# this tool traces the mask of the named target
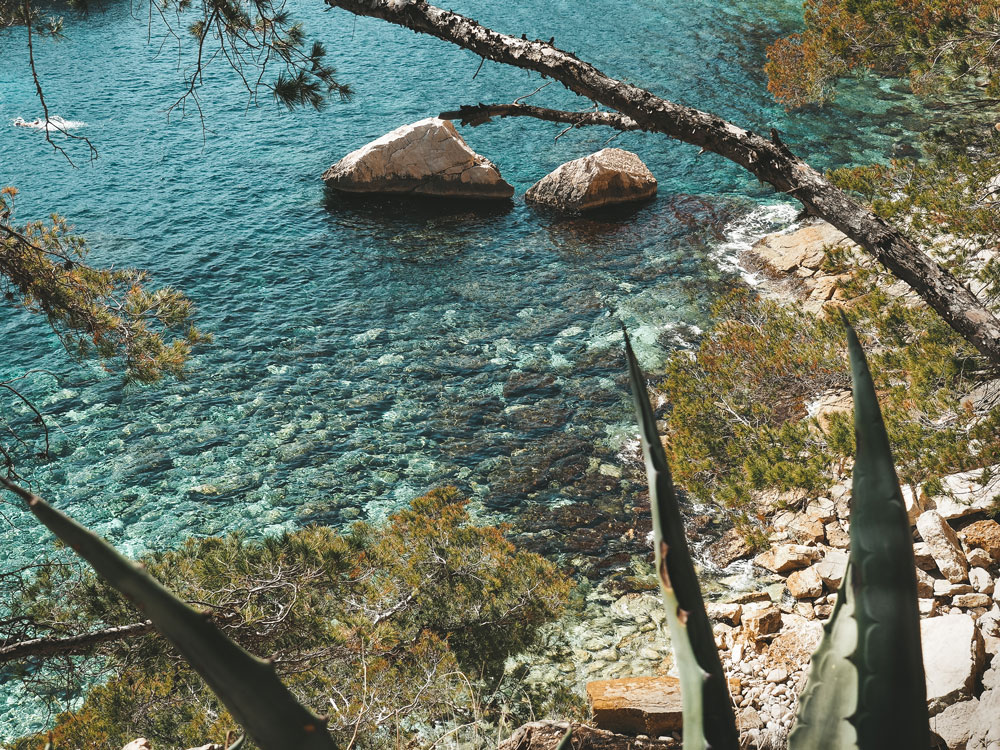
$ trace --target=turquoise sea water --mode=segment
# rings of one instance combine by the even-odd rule
[[[497,521],[579,502],[626,510],[635,491],[613,477],[631,429],[621,376],[619,319],[635,333],[645,365],[652,368],[706,325],[710,300],[736,276],[726,259],[742,242],[791,220],[795,212],[733,166],[657,135],[621,134],[612,144],[638,152],[661,183],[656,200],[633,211],[589,218],[566,218],[524,206],[523,191],[558,164],[601,148],[614,133],[600,128],[557,135],[560,126],[515,119],[461,131],[472,147],[496,163],[518,192],[512,205],[486,210],[339,199],[325,194],[319,174],[342,155],[398,126],[468,103],[511,100],[540,86],[539,76],[487,63],[464,51],[376,20],[358,19],[312,0],[291,0],[290,8],[329,49],[332,62],[357,95],[322,112],[284,112],[266,98],[250,108],[240,83],[224,64],[213,65],[201,91],[205,119],[164,114],[184,89],[182,75],[191,58],[154,23],[148,41],[146,15],[120,2],[86,19],[67,14],[65,41],[36,41],[36,59],[51,113],[78,122],[101,154],[92,164],[83,148],[72,147],[76,170],[46,144],[41,132],[9,124],[41,115],[27,63],[23,29],[0,32],[0,183],[18,186],[20,220],[61,212],[91,241],[93,262],[149,268],[156,283],[180,287],[198,304],[197,323],[216,339],[198,350],[186,381],[128,390],[96,365],[71,363],[41,321],[8,309],[0,320],[0,380],[44,367],[23,386],[51,423],[55,460],[21,464],[21,471],[39,491],[134,555],[172,545],[185,536],[241,529],[264,534],[310,522],[339,524],[358,518],[378,519],[434,485],[457,484],[469,493],[478,516]],[[761,69],[765,44],[795,28],[799,0],[688,1],[532,0],[510,3],[463,0],[455,7],[502,31],[548,39],[616,76],[759,130],[777,126],[791,146],[821,167],[882,159],[895,138],[922,127],[903,96],[875,83],[854,86],[833,106],[788,115],[770,101]],[[3,504],[0,543],[9,567],[34,558],[45,536],[16,506]],[[9,684],[0,688],[0,739],[40,720],[42,710]],[[586,109],[588,103],[551,85],[533,103]],[[26,416],[12,401],[0,406],[15,421]]]

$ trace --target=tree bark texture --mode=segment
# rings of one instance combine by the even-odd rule
[[[661,133],[722,156],[742,166],[758,178],[799,201],[809,213],[827,221],[850,238],[916,291],[947,323],[994,364],[1000,366],[1000,322],[966,287],[917,248],[908,238],[834,185],[794,154],[780,140],[775,130],[770,139],[743,129],[715,115],[663,99],[646,90],[612,78],[575,56],[544,41],[523,39],[494,31],[469,18],[428,4],[422,0],[324,0],[327,4],[360,15],[374,17],[451,42],[487,59],[536,72],[556,80],[575,93],[606,106],[634,122],[638,129]]]
[[[147,621],[112,627],[97,631],[66,637],[44,637],[23,641],[0,647],[0,663],[38,656],[48,656],[85,653],[97,645],[147,634],[155,630],[151,621]]]

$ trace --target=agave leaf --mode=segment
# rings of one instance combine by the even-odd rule
[[[572,750],[572,725],[570,725],[554,750]]]
[[[857,623],[854,617],[854,603],[849,584],[851,569],[849,564],[844,577],[844,585],[837,599],[831,619],[825,627],[824,636],[812,657],[809,679],[800,696],[796,722],[789,737],[788,750],[857,750],[857,734],[851,721],[857,706],[858,672],[852,660],[857,647]]]
[[[812,750],[829,747],[874,750],[889,747],[914,748],[930,747],[911,531],[892,458],[888,438],[867,361],[856,335],[845,319],[853,383],[856,451],[853,479],[850,561],[834,614],[814,661],[795,730],[790,737],[790,750]],[[838,744],[833,744],[831,737],[816,730],[825,711],[836,716],[828,720]],[[846,717],[856,732],[853,745],[841,719]],[[852,655],[843,655],[851,640],[851,629],[857,644]],[[851,684],[845,658],[854,667],[855,679]],[[853,629],[840,621],[854,620]]]
[[[656,429],[656,423],[646,390],[646,383],[625,331],[625,345],[633,402],[639,427],[649,487],[656,563],[674,653],[680,677],[683,708],[683,733],[685,750],[737,750],[739,742],[730,696],[685,535],[682,519],[665,454]]]
[[[124,557],[99,536],[49,505],[39,497],[0,477],[0,484],[26,501],[33,514],[59,538],[90,564],[98,574],[127,597],[156,627],[202,677],[262,750],[336,750],[336,745],[325,727],[325,722],[299,703],[278,678],[272,665],[251,655],[221,632],[207,617],[188,606],[132,561]]]

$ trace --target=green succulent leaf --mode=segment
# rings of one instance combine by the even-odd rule
[[[814,661],[800,707],[797,724],[790,737],[790,750],[817,750],[828,747],[873,750],[889,747],[923,748],[930,745],[911,532],[880,408],[865,355],[853,329],[846,323],[854,396],[854,416],[856,443],[850,532],[851,544],[849,563],[835,610]]]
[[[90,564],[96,572],[126,596],[154,625],[201,676],[262,750],[336,750],[336,745],[325,727],[325,722],[300,703],[278,678],[272,665],[251,655],[221,632],[209,618],[188,606],[142,569],[88,529],[49,505],[39,497],[0,477],[0,485],[22,498],[40,522]]]
[[[844,577],[844,584],[819,646],[812,657],[810,676],[800,698],[796,723],[789,737],[789,750],[854,750],[858,747],[857,736],[852,720],[857,705],[858,671],[852,660],[857,649],[857,628],[851,586],[847,585],[852,571],[849,564]]]
[[[645,379],[625,331],[624,338],[633,403],[638,422],[649,487],[656,563],[674,653],[680,677],[683,706],[683,733],[685,750],[734,750],[740,746],[730,696],[685,535],[682,519],[665,454],[656,429],[656,420],[649,402]]]

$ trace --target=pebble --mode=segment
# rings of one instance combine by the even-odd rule
[[[782,668],[776,668],[768,671],[766,678],[767,682],[776,684],[785,682],[788,678],[788,673],[786,669]]]

